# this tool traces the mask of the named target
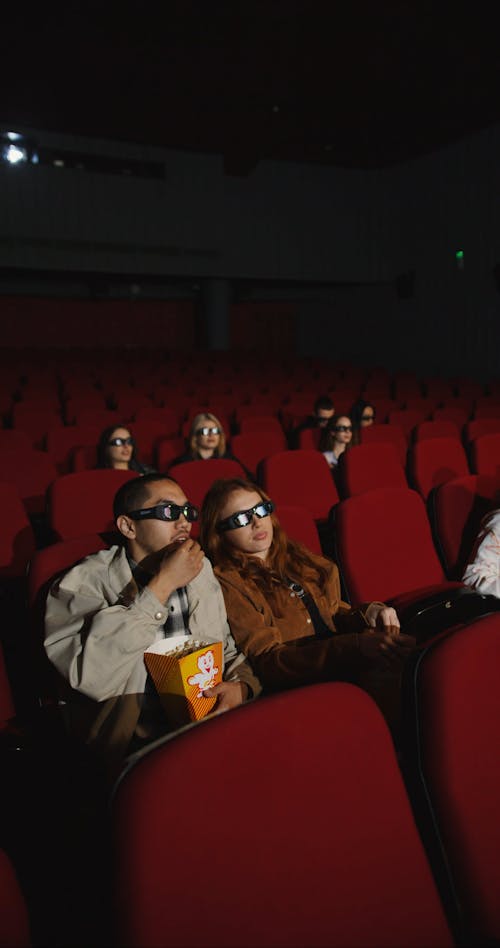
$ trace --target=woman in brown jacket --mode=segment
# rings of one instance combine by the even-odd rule
[[[382,677],[394,678],[391,668],[399,673],[401,660],[415,643],[413,639],[400,633],[399,622],[395,610],[380,602],[373,602],[354,609],[341,600],[338,570],[334,563],[311,552],[285,535],[274,512],[274,505],[266,493],[258,486],[241,479],[217,480],[210,489],[203,504],[200,541],[222,586],[231,631],[238,646],[248,657],[265,690],[270,691],[327,680],[340,679],[361,683],[368,673],[384,670]]]

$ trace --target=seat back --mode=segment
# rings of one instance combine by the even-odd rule
[[[29,919],[26,901],[10,858],[4,850],[0,850],[0,945],[6,948],[28,948],[32,944]]]
[[[403,409],[391,410],[388,416],[388,422],[392,425],[397,425],[402,429],[405,436],[408,440],[415,426],[424,421],[428,413],[423,410],[416,408],[407,408]]]
[[[409,476],[412,483],[425,500],[432,489],[449,480],[466,475],[470,473],[465,451],[460,441],[455,437],[425,439],[417,442],[410,447],[409,462]]]
[[[113,499],[119,487],[126,481],[138,476],[136,472],[128,470],[99,469],[82,471],[60,476],[50,484],[47,494],[47,515],[48,523],[57,539],[63,540],[86,535],[90,533],[104,533],[114,531],[115,527],[113,516]]]
[[[500,615],[493,612],[429,644],[410,667],[403,688],[407,705],[408,753],[418,764],[414,777],[429,808],[429,815],[438,832],[455,885],[458,905],[463,914],[464,930],[459,944],[497,944],[500,939],[500,823],[498,817],[498,801],[500,794],[500,756],[498,752],[500,725],[500,690],[498,686],[498,668],[500,664]]]
[[[446,419],[441,420],[423,421],[415,427],[413,433],[415,442],[431,438],[454,437],[460,440],[460,430],[458,425],[454,421]]]
[[[248,431],[234,436],[231,441],[231,449],[236,458],[243,464],[252,475],[256,476],[258,465],[264,458],[274,453],[286,450],[286,438],[278,422],[279,430]]]
[[[494,476],[470,474],[446,482],[437,488],[432,497],[432,518],[441,556],[450,579],[460,579],[477,537],[481,520],[492,507],[500,486],[500,481]]]
[[[376,442],[393,443],[397,448],[403,467],[406,463],[407,447],[407,441],[403,430],[399,425],[393,424],[381,424],[377,423],[360,429],[360,443],[364,444]]]
[[[471,464],[474,472],[480,474],[486,474],[496,476],[500,476],[500,434],[493,433],[491,434],[486,434],[476,438],[471,445]]]
[[[259,474],[262,485],[277,505],[296,506],[298,502],[309,510],[315,520],[324,520],[328,517],[330,509],[338,502],[339,496],[327,462],[322,453],[314,450],[291,450],[276,453],[264,459],[260,467]]]
[[[304,428],[298,432],[298,448],[304,450],[318,450],[323,429],[319,427],[312,428]]]
[[[407,946],[452,945],[451,937],[410,807],[387,726],[373,700],[358,688],[339,682],[304,687],[256,701],[202,723],[138,756],[116,787],[112,807],[115,847],[115,913],[118,927],[117,944],[186,947],[201,943],[222,948],[250,948],[300,945],[351,948],[362,945]],[[212,868],[197,885],[195,899],[185,885],[205,852],[210,853]],[[317,821],[318,791],[327,795],[327,818]],[[235,831],[238,851],[245,854],[234,870]],[[221,911],[221,879],[225,893]]]
[[[82,445],[97,445],[102,429],[98,426],[82,426],[74,425],[65,427],[61,426],[51,428],[47,434],[47,451],[60,474],[69,473],[72,461],[72,453],[75,448]]]
[[[2,512],[2,529],[0,533],[0,576],[3,580],[23,577],[26,571],[27,564],[35,549],[35,536],[24,505],[15,484],[7,482],[0,482],[0,508]]]
[[[307,508],[300,506],[277,505],[276,510],[276,514],[281,525],[288,536],[292,539],[301,543],[315,554],[322,555],[322,549],[317,527],[313,517]]]
[[[500,434],[500,408],[498,417],[476,418],[466,424],[464,428],[464,438],[466,442],[471,442],[477,438],[487,434]]]
[[[414,590],[443,583],[445,576],[434,545],[424,502],[418,493],[408,488],[379,488],[342,500],[335,510],[334,525],[337,559],[351,602],[358,603],[375,600],[387,600]]]
[[[47,452],[33,449],[27,451],[24,447],[19,450],[1,451],[1,473],[2,479],[16,485],[26,510],[29,515],[43,514],[45,510],[45,497],[48,486],[57,476],[56,468]]]
[[[396,446],[391,443],[373,443],[356,445],[345,452],[341,457],[341,475],[346,497],[379,487],[408,487],[406,476]]]
[[[247,478],[244,469],[236,460],[221,458],[214,458],[206,460],[195,460],[178,464],[171,468],[170,472],[175,480],[180,484],[190,502],[201,508],[206,493],[215,480],[222,478]],[[196,534],[198,530],[192,530],[192,535]],[[197,527],[198,523],[194,523],[193,528]]]

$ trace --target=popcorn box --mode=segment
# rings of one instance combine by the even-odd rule
[[[203,696],[205,690],[221,682],[223,665],[222,642],[206,643],[194,641],[188,636],[179,636],[154,643],[144,654],[146,667],[154,683],[170,722],[178,726],[201,719],[213,710],[217,699]]]

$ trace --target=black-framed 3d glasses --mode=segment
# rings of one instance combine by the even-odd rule
[[[208,436],[209,434],[216,435],[220,434],[220,428],[217,426],[204,426],[196,430],[196,435]]]
[[[111,446],[117,447],[126,445],[131,446],[135,446],[135,439],[130,436],[126,438],[118,437],[113,438],[108,441],[108,445]]]
[[[153,507],[132,511],[127,514],[132,520],[152,519],[156,519],[169,522],[176,521],[180,518],[182,513],[186,520],[191,523],[199,519],[199,512],[198,508],[188,502],[182,506],[169,502],[159,504]]]
[[[219,522],[216,528],[222,532],[241,528],[251,523],[254,515],[260,518],[264,518],[270,515],[275,509],[272,501],[263,501],[247,510],[237,512],[229,517]]]
[[[352,426],[350,425],[336,425],[334,429],[335,431],[340,432],[351,432],[352,430]]]

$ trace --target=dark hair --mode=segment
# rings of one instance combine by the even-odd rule
[[[327,410],[329,411],[334,409],[334,404],[331,398],[327,395],[322,395],[317,398],[314,403],[314,413],[317,414],[319,410]]]
[[[217,479],[209,489],[204,500],[201,513],[200,544],[214,566],[237,569],[244,580],[253,580],[259,588],[272,603],[278,616],[278,606],[275,599],[276,581],[285,582],[293,581],[305,586],[310,582],[316,581],[320,585],[325,584],[328,573],[324,566],[313,559],[313,555],[301,544],[289,538],[283,530],[275,513],[271,514],[273,529],[273,541],[268,556],[269,563],[266,565],[232,546],[226,532],[220,532],[217,528],[223,506],[232,492],[241,489],[251,492],[256,492],[265,501],[270,499],[267,493],[258,485],[242,478]]]
[[[351,408],[350,415],[353,427],[353,438],[352,443],[355,444],[359,443],[359,433],[363,414],[366,408],[372,408],[374,416],[374,420],[375,422],[376,409],[372,402],[367,401],[361,398],[358,398]]]
[[[110,468],[111,464],[108,455],[109,442],[112,437],[114,432],[120,428],[130,431],[129,425],[117,423],[104,429],[99,438],[97,446],[97,468]],[[134,443],[132,453],[129,465],[129,469],[134,470],[142,470],[137,460],[136,447]]]
[[[123,514],[126,514],[135,509],[141,509],[143,505],[149,498],[149,486],[154,483],[161,481],[169,481],[175,484],[179,484],[174,478],[168,475],[154,472],[126,481],[118,490],[114,498],[113,505],[113,509],[114,519]]]

